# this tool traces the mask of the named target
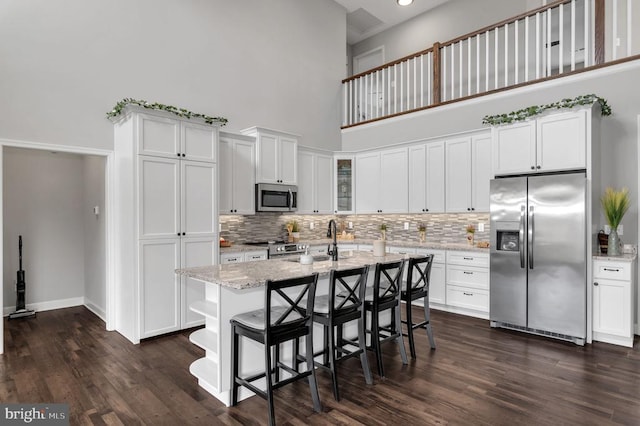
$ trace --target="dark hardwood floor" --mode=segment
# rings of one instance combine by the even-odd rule
[[[425,332],[418,332],[417,359],[403,367],[395,344],[384,345],[386,379],[382,380],[374,374],[374,385],[365,385],[358,358],[349,360],[340,367],[342,401],[334,402],[329,375],[318,372],[323,413],[313,413],[308,386],[303,381],[278,390],[275,402],[278,423],[282,425],[333,424],[398,425],[438,424],[493,425],[531,424],[566,425],[640,424],[640,343],[629,349],[601,343],[578,347],[571,344],[509,331],[490,329],[488,321],[434,311],[432,317],[437,349],[430,352]],[[188,341],[189,331],[133,345],[117,333],[105,331],[103,322],[83,307],[37,313],[37,318],[8,321],[5,317],[5,354],[0,357],[0,401],[7,403],[65,402],[70,404],[71,424],[229,425],[264,424],[266,420],[266,402],[256,397],[243,401],[235,408],[227,408],[201,388],[188,370],[190,362],[203,355],[202,351]]]

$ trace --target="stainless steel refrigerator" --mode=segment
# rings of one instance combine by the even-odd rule
[[[582,346],[586,337],[587,246],[586,209],[586,178],[584,173],[563,174],[498,178],[491,181],[490,192],[491,249],[490,264],[490,318],[492,327],[505,327],[572,341]]]

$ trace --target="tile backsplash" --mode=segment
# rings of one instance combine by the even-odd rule
[[[388,240],[398,240],[419,241],[418,224],[426,225],[426,241],[442,243],[462,243],[466,241],[466,226],[472,224],[476,227],[475,241],[489,241],[489,213],[433,214],[389,214],[367,215],[295,215],[276,213],[259,213],[255,215],[220,215],[221,236],[238,244],[246,242],[275,239],[286,240],[287,236],[286,225],[289,221],[295,220],[300,224],[300,240],[325,239],[330,219],[336,219],[339,232],[344,228],[347,232],[355,234],[355,240],[362,239],[376,239],[380,237],[379,227],[383,223],[387,225],[386,236]],[[484,232],[478,231],[478,223],[484,223]],[[409,230],[404,229],[405,222],[409,224]],[[348,228],[350,221],[353,228]]]

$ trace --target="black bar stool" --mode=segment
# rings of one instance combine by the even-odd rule
[[[366,383],[371,384],[373,382],[366,351],[365,320],[365,312],[363,308],[369,266],[344,270],[331,270],[329,282],[329,294],[316,297],[313,318],[314,322],[322,324],[324,330],[322,351],[314,353],[314,357],[322,355],[322,362],[316,361],[315,365],[330,372],[333,383],[333,391],[336,401],[340,400],[338,384],[337,363],[346,359],[359,355]],[[357,320],[358,334],[357,340],[346,339],[343,335],[344,324]]]
[[[265,283],[265,308],[235,315],[231,320],[233,340],[231,352],[232,366],[230,406],[237,405],[238,390],[239,386],[244,386],[268,401],[269,425],[275,425],[275,417],[272,391],[299,379],[308,378],[314,409],[317,413],[322,410],[316,381],[313,357],[309,355],[313,353],[313,331],[312,315],[318,275],[315,273],[305,277],[276,281],[270,280]],[[248,377],[239,377],[239,357],[238,347],[240,335],[264,344],[265,371]],[[296,358],[292,360],[293,369],[279,360],[279,346],[285,342],[299,339],[305,336],[307,369],[302,372],[298,371]],[[253,382],[262,378],[266,378],[266,390],[259,389]],[[280,370],[286,371],[290,375],[280,381]]]
[[[408,270],[407,273],[407,280],[403,285],[401,299],[405,302],[406,314],[406,321],[401,321],[406,325],[409,342],[411,357],[416,358],[415,344],[414,339],[414,330],[417,328],[425,328],[430,343],[431,349],[435,349],[436,347],[432,329],[430,322],[429,291],[430,276],[433,259],[433,254],[422,257],[414,257],[406,260]],[[423,297],[424,313],[424,321],[417,323],[413,323],[412,310],[412,301]]]
[[[400,306],[401,284],[404,261],[381,263],[376,264],[373,287],[368,287],[365,298],[365,310],[371,313],[371,320],[370,329],[366,331],[371,334],[371,345],[367,348],[374,351],[376,355],[379,375],[384,378],[384,371],[382,359],[381,344],[388,341],[394,341],[398,344],[403,364],[408,364],[406,352],[403,339]],[[391,318],[388,326],[380,326],[380,313],[390,311]]]

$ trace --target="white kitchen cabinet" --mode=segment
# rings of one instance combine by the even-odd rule
[[[115,235],[116,305],[116,330],[136,344],[141,339],[200,324],[202,319],[187,316],[187,305],[192,298],[201,297],[201,292],[191,281],[178,279],[175,270],[184,266],[210,265],[217,262],[218,247],[217,228],[218,209],[217,202],[218,177],[217,173],[218,127],[194,121],[175,119],[172,114],[163,112],[140,112],[137,107],[127,108],[122,118],[115,123],[114,134],[115,157],[114,208]]]
[[[488,253],[469,252],[457,251],[447,251],[446,266],[446,304],[457,309],[462,310],[463,313],[484,318],[488,318],[489,308],[489,257]]]
[[[410,213],[422,213],[426,212],[435,213],[441,213],[445,211],[445,156],[444,141],[438,141],[412,146],[409,147],[408,171],[409,175],[408,181],[409,193],[408,200]]]
[[[306,149],[300,149],[298,152],[298,168],[299,172],[298,181],[298,213],[305,214],[330,214],[333,210],[333,155],[329,155]]]
[[[219,188],[220,198],[220,204],[219,208],[220,214],[235,214],[250,215],[255,214],[255,150],[255,138],[249,136],[220,132],[220,144],[219,148],[220,166],[220,184]]]
[[[404,213],[408,211],[408,176],[407,172],[408,162],[408,148],[399,148],[357,154],[356,159],[356,213]]]
[[[587,119],[588,109],[552,114],[528,121],[509,125],[497,126],[492,129],[493,166],[495,175],[502,175],[582,169],[586,168],[587,134]]]
[[[594,260],[593,267],[593,340],[632,347],[634,338],[633,317],[635,278],[634,280],[635,261]]]
[[[241,252],[225,252],[220,255],[220,264],[229,264],[236,263],[249,262],[263,260],[267,260],[268,258],[267,250],[251,250],[253,251]]]
[[[139,272],[140,294],[139,300],[140,324],[140,338],[146,338],[179,330],[181,325],[180,288],[180,278],[174,271],[180,267],[180,239],[175,237],[170,239],[155,239],[141,240],[139,244],[139,255],[140,263]]]
[[[299,136],[284,132],[257,127],[254,127],[241,131],[242,134],[252,136],[256,138],[256,179],[257,183],[279,183],[293,185],[297,185],[298,172],[297,168]]]
[[[207,162],[216,162],[217,142],[218,133],[211,130],[213,126],[175,119],[169,117],[140,113],[137,116],[138,135],[137,139],[138,149],[138,154],[170,158],[180,158],[188,160]]]
[[[355,175],[354,170],[355,156],[346,156],[341,154],[334,156],[334,192],[335,196],[334,207],[334,213],[339,214],[351,214],[355,213]]]
[[[474,135],[445,141],[446,171],[446,212],[472,212],[476,211],[489,212],[489,186],[492,173],[491,168],[491,136],[487,133]]]

